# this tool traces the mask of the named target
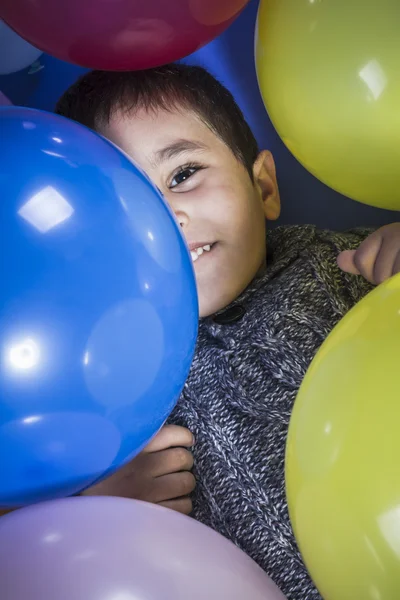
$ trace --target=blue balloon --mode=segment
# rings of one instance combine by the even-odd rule
[[[198,309],[193,267],[187,247],[172,213],[150,180],[114,145],[88,129],[62,117],[32,109],[11,107],[0,110],[0,325],[0,507],[12,507],[74,494],[113,472],[140,451],[163,424],[176,403],[189,371],[197,335]]]

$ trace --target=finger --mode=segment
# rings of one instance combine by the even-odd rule
[[[144,450],[144,452],[155,452],[176,446],[189,447],[194,446],[194,436],[188,429],[175,425],[165,425],[151,441]]]
[[[145,470],[153,477],[159,477],[165,475],[183,471],[190,471],[193,466],[193,455],[189,451],[181,447],[179,447],[151,453],[146,456]]]
[[[369,236],[360,246],[356,251],[354,257],[354,263],[360,274],[371,283],[375,284],[375,277],[374,273],[376,260],[379,254],[383,242],[383,238],[379,231]]]
[[[157,503],[190,495],[195,488],[196,483],[193,474],[185,470],[184,472],[169,474],[154,479],[151,491],[148,498],[148,501]]]
[[[347,250],[349,251],[344,251],[339,254],[337,258],[337,263],[340,269],[345,272],[350,274],[359,275],[360,273],[356,266],[354,262],[354,258],[356,251],[352,250]]]
[[[399,250],[393,266],[393,271],[392,275],[396,275],[396,274],[400,273],[400,250]]]
[[[189,497],[180,498],[166,501],[158,503],[159,505],[176,511],[183,514],[188,515],[191,513],[193,508],[192,501]]]
[[[395,273],[394,269],[399,251],[399,238],[394,236],[386,236],[383,240],[381,247],[376,259],[374,267],[374,283],[378,285],[390,278]]]

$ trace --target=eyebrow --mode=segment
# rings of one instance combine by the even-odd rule
[[[154,160],[156,164],[159,164],[186,152],[191,151],[203,151],[208,149],[207,145],[201,142],[183,139],[179,139],[168,145],[160,149],[154,153]]]

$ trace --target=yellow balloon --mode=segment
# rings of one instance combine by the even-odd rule
[[[325,600],[398,600],[400,596],[400,274],[377,288],[348,313],[325,341],[307,373],[296,400],[289,428],[286,457],[286,483],[290,517],[301,552],[311,575]]]
[[[256,62],[259,85],[269,115],[280,136],[294,156],[312,173],[326,184],[355,200],[383,208],[400,210],[400,4],[399,0],[261,0],[256,31]]]

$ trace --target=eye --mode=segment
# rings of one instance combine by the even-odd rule
[[[180,185],[186,181],[191,177],[198,171],[202,169],[202,167],[198,165],[186,165],[188,166],[181,167],[173,176],[168,187],[172,189]]]

